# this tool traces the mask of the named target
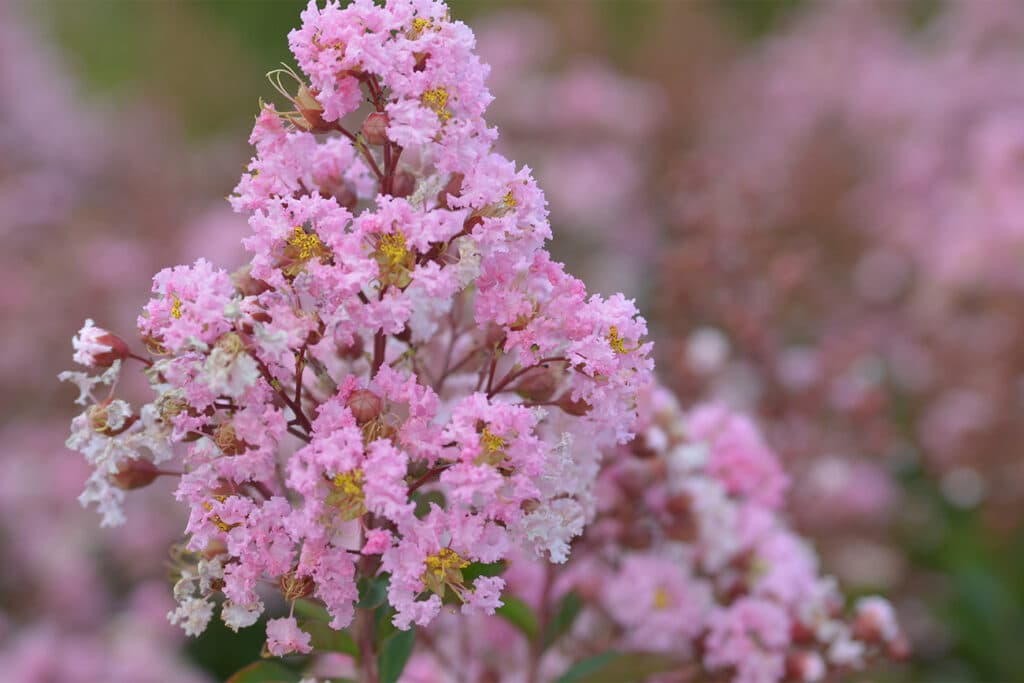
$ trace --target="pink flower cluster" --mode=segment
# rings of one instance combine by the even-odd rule
[[[814,551],[782,520],[780,491],[786,484],[777,460],[750,422],[715,405],[683,413],[671,395],[658,388],[645,401],[640,436],[629,446],[610,454],[599,480],[599,507],[596,518],[574,548],[573,561],[564,568],[545,567],[524,557],[505,574],[510,586],[541,618],[540,630],[547,630],[569,595],[576,595],[584,606],[564,635],[546,652],[535,644],[510,646],[510,626],[495,618],[470,623],[446,621],[442,633],[418,652],[410,666],[410,678],[418,683],[439,683],[457,678],[447,667],[454,661],[474,661],[468,680],[521,681],[558,677],[573,663],[609,649],[624,656],[639,655],[633,666],[645,666],[656,681],[730,680],[745,683],[774,683],[780,681],[821,681],[860,668],[879,658],[906,655],[907,645],[888,602],[877,597],[862,598],[848,614],[833,580],[820,574]]]
[[[255,623],[265,606],[260,587],[271,582],[288,602],[307,597],[324,603],[335,629],[352,622],[359,578],[387,574],[396,627],[430,623],[449,592],[469,611],[491,612],[501,604],[501,577],[463,578],[469,564],[497,562],[518,549],[562,563],[594,509],[593,491],[601,452],[631,439],[638,399],[651,371],[645,323],[624,296],[594,297],[543,249],[550,234],[543,195],[528,173],[491,150],[497,134],[482,117],[490,100],[470,30],[432,0],[393,0],[382,6],[359,0],[347,6],[310,4],[289,41],[301,71],[270,74],[295,109],[262,108],[251,137],[257,152],[230,202],[249,217],[248,264],[231,274],[203,260],[159,272],[137,328],[152,359],[130,354],[124,342],[89,322],[76,340],[76,360],[103,373],[64,373],[81,388],[85,411],[73,421],[70,443],[97,468],[82,501],[98,501],[107,524],[118,524],[123,490],[180,474],[176,495],[191,511],[172,620],[197,635],[213,616],[215,598],[224,597],[220,617],[234,630]],[[139,361],[157,397],[137,409],[117,394],[122,364]],[[288,616],[268,622],[268,648],[272,654],[310,651],[309,639]],[[160,468],[180,456],[180,471]]]

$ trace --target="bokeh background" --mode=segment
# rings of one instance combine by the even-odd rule
[[[475,28],[496,98],[490,113],[505,154],[533,168],[548,197],[556,238],[552,250],[597,291],[634,295],[652,323],[660,375],[688,403],[715,398],[755,413],[794,478],[789,501],[794,524],[815,539],[827,566],[852,594],[879,591],[892,597],[915,648],[911,662],[873,675],[887,681],[1024,681],[1024,674],[1024,290],[1024,4],[1015,0],[805,0],[488,2],[452,0],[452,13]],[[250,155],[245,142],[260,99],[274,95],[262,75],[288,58],[285,34],[298,23],[299,2],[0,1],[0,330],[0,679],[21,683],[218,681],[258,655],[260,633],[226,637],[216,620],[201,638],[186,642],[164,619],[171,602],[164,566],[182,522],[166,490],[131,494],[127,528],[101,531],[96,515],[75,503],[87,466],[62,446],[74,391],[54,378],[70,364],[70,339],[87,315],[110,329],[130,331],[157,269],[204,256],[228,268],[237,260],[244,223],[223,201]]]

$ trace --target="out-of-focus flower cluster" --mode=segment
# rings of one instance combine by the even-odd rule
[[[584,281],[601,292],[644,286],[644,273],[653,257],[658,240],[656,206],[649,195],[656,156],[648,143],[663,131],[666,104],[662,91],[653,84],[625,75],[598,56],[574,56],[567,62],[558,49],[562,42],[548,19],[524,10],[500,12],[484,19],[476,32],[483,56],[493,68],[488,81],[497,98],[491,114],[502,133],[497,147],[514,158],[529,159],[549,200],[558,235],[553,249],[566,255],[570,266],[580,268]],[[576,10],[584,17],[589,8],[579,6]]]
[[[617,652],[622,676],[644,674],[665,681],[729,680],[746,682],[819,681],[864,666],[870,659],[905,655],[907,646],[888,603],[880,598],[861,598],[848,615],[833,581],[820,575],[815,554],[785,523],[779,513],[787,481],[776,458],[750,420],[720,405],[706,405],[684,414],[668,392],[654,390],[644,403],[640,437],[611,455],[599,478],[597,517],[573,550],[573,561],[562,569],[519,558],[505,574],[511,588],[540,618],[540,623],[524,629],[522,620],[508,619],[533,638],[516,638],[515,629],[496,618],[468,621],[446,620],[410,663],[409,679],[421,683],[455,681],[524,681],[554,678],[574,661],[588,661],[599,670],[601,653]],[[469,662],[469,668],[456,667],[455,662]]]
[[[91,370],[61,375],[79,386],[85,411],[73,420],[70,444],[96,468],[82,499],[99,505],[106,526],[121,523],[124,490],[147,485],[159,477],[181,475],[176,495],[190,510],[187,548],[194,562],[179,565],[174,621],[196,635],[212,617],[214,596],[224,595],[221,617],[233,629],[253,625],[264,609],[260,582],[273,582],[287,602],[311,596],[325,605],[335,629],[352,622],[359,578],[389,574],[388,596],[398,628],[430,623],[451,591],[468,611],[492,612],[500,603],[501,577],[462,578],[469,564],[497,562],[518,547],[561,563],[591,512],[600,451],[630,439],[639,389],[650,376],[645,324],[626,298],[590,296],[542,247],[549,234],[543,196],[528,173],[490,150],[496,135],[481,116],[491,98],[483,84],[486,69],[473,54],[473,34],[435,2],[309,6],[289,41],[303,75],[282,70],[270,76],[295,109],[262,108],[251,138],[257,153],[231,200],[237,211],[249,214],[251,263],[231,274],[203,260],[159,272],[137,328],[151,357],[133,354],[124,341],[88,321],[74,341],[77,360]],[[289,617],[267,622],[268,650],[274,655],[310,651],[310,637]],[[118,384],[124,363],[141,363],[157,397],[137,409],[119,396]],[[346,116],[358,117],[362,129],[348,130]]]
[[[918,451],[952,503],[969,507],[986,498],[1000,525],[1019,519],[1024,468],[1004,450],[1021,438],[1024,309],[1020,304],[1023,243],[1019,214],[1021,97],[1012,86],[1024,61],[1019,39],[1024,29],[1022,6],[1011,2],[951,2],[924,29],[915,30],[896,7],[869,3],[823,3],[808,8],[779,35],[767,39],[726,77],[693,153],[680,170],[676,239],[664,266],[661,304],[674,346],[665,356],[673,366],[674,384],[686,397],[714,394],[758,411],[787,460],[799,464],[807,524],[876,522],[891,509],[895,490],[871,456],[887,456],[892,463]]]
[[[0,87],[17,93],[0,111],[0,231],[6,246],[0,277],[0,317],[4,322],[4,352],[0,361],[0,380],[11,389],[0,401],[5,417],[0,433],[4,446],[0,466],[0,544],[4,562],[0,574],[0,670],[5,681],[32,683],[59,680],[71,683],[194,681],[209,680],[179,654],[182,639],[164,617],[174,603],[166,589],[164,559],[183,522],[171,505],[132,505],[133,522],[116,536],[98,530],[94,522],[82,519],[74,498],[89,474],[89,467],[64,448],[65,427],[55,420],[52,400],[58,393],[44,359],[66,355],[66,344],[58,341],[66,317],[77,318],[87,306],[112,319],[130,322],[121,288],[134,282],[144,285],[147,275],[169,251],[187,252],[192,219],[215,220],[225,233],[232,229],[229,211],[205,214],[206,207],[181,200],[188,163],[169,145],[170,131],[155,135],[156,118],[140,108],[112,114],[81,98],[54,49],[14,2],[0,5]],[[175,159],[139,172],[143,159]],[[162,233],[158,243],[145,243],[154,231]],[[127,143],[146,140],[146,147]]]
[[[89,467],[82,461],[68,461],[67,452],[52,438],[60,426],[49,423],[4,428],[0,433],[5,445],[5,456],[0,462],[0,540],[4,548],[4,565],[0,575],[0,666],[4,679],[15,683],[129,681],[160,683],[171,680],[189,683],[208,680],[178,657],[175,646],[180,638],[166,622],[165,613],[173,604],[161,572],[168,540],[174,538],[174,515],[168,515],[167,506],[133,505],[133,521],[118,538],[98,535],[93,521],[81,517],[73,500]]]

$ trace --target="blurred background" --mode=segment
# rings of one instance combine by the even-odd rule
[[[689,404],[715,398],[755,414],[795,479],[789,499],[793,522],[815,540],[826,565],[852,594],[879,591],[892,597],[915,647],[911,662],[873,677],[889,681],[1024,681],[1024,453],[1024,4],[1015,0],[804,1],[794,0],[493,2],[452,0],[452,14],[474,27],[496,99],[489,112],[505,154],[533,168],[550,201],[555,253],[595,291],[633,295],[652,324],[661,378]],[[88,473],[85,463],[62,447],[74,392],[54,376],[71,365],[70,339],[87,315],[112,330],[131,332],[154,271],[203,256],[229,269],[238,260],[245,223],[224,202],[251,153],[245,144],[260,98],[272,98],[263,74],[287,59],[286,32],[297,24],[300,2],[6,2],[0,4],[0,199],[0,318],[3,335],[0,376],[0,679],[23,683],[217,681],[259,655],[259,632],[225,639],[216,620],[201,638],[187,642],[164,619],[172,601],[163,565],[183,523],[166,490],[131,494],[127,528],[106,531],[74,501]]]

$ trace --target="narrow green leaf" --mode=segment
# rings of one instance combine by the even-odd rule
[[[310,619],[325,622],[329,622],[331,617],[324,606],[316,602],[301,597],[294,602],[296,615]]]
[[[345,630],[335,630],[328,624],[322,621],[312,620],[306,620],[300,623],[300,628],[311,635],[311,645],[316,652],[338,652],[348,654],[358,659],[359,655],[359,649],[349,633]]]
[[[504,561],[496,561],[498,562],[488,563],[474,562],[462,570],[463,581],[466,585],[470,585],[477,578],[483,576],[498,576],[504,572],[506,565]]]
[[[381,643],[394,634],[398,629],[393,625],[392,621],[395,611],[389,604],[384,603],[374,611],[374,621],[376,641]]]
[[[553,619],[547,624],[542,641],[545,650],[549,647],[570,629],[583,606],[581,598],[575,592],[569,592],[561,600],[557,611]]]
[[[415,630],[411,628],[405,631],[398,631],[384,641],[378,659],[378,667],[380,683],[396,683],[405,667],[412,652],[415,641]]]
[[[356,606],[361,609],[374,609],[385,602],[390,579],[390,574],[382,574],[376,577],[360,579],[358,587],[359,589],[359,601]]]
[[[268,661],[258,661],[243,668],[231,676],[226,683],[295,683],[300,680],[300,675],[277,663]]]
[[[656,654],[632,653],[626,654],[610,651],[578,662],[559,678],[556,683],[641,683],[654,674],[662,673],[676,668],[681,663],[677,660]]]
[[[611,661],[620,656],[618,652],[610,651],[577,662],[572,666],[560,677],[556,681],[556,683],[579,683],[584,680],[588,676],[599,671]]]
[[[532,609],[524,601],[508,595],[502,597],[503,605],[497,609],[496,613],[514,625],[531,641],[538,635],[538,620]]]

